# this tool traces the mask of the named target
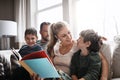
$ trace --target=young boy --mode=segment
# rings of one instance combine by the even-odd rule
[[[101,72],[101,61],[99,55],[99,50],[101,45],[101,41],[99,36],[92,30],[88,30],[90,29],[86,30],[85,30],[80,33],[80,38],[79,36],[78,42],[77,44],[80,50],[75,53],[72,58],[71,63],[70,70],[72,71],[70,71],[72,79],[73,80],[99,80]]]
[[[20,55],[23,57],[28,54],[32,53],[33,52],[42,50],[41,46],[37,44],[36,45],[37,38],[38,40],[37,34],[37,30],[33,28],[29,28],[27,29],[26,29],[25,33],[25,37],[26,45],[23,45],[19,51]],[[30,75],[23,67],[19,67],[15,69],[13,73],[13,79],[11,80],[17,80],[15,79],[20,80],[32,80]]]
[[[19,53],[20,53],[22,57],[30,53],[37,51],[42,50],[41,45],[40,47],[37,43],[36,45],[36,42],[38,38],[36,29],[32,28],[28,28],[27,30],[26,28],[25,35],[25,40],[27,45],[23,45],[19,51]]]

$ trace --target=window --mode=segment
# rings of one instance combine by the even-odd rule
[[[37,0],[38,2],[37,1],[38,9],[39,10],[41,10],[52,6],[57,5],[62,3],[62,0],[56,0],[58,1],[54,0]]]
[[[62,0],[57,0],[59,1],[53,0],[36,0],[38,1],[37,4],[38,2],[37,6],[37,10],[38,8],[36,15],[37,24],[36,22],[37,26],[38,29],[36,30],[39,30],[39,27],[41,23],[45,21],[49,22],[53,23],[51,22],[56,22],[62,20],[63,20],[63,15],[62,4]]]
[[[104,36],[108,38],[109,41],[113,41],[114,36],[120,33],[117,32],[120,32],[120,29],[118,29],[118,26],[120,26],[119,21],[120,23],[120,4],[119,6],[120,0],[77,0],[75,6],[76,12],[75,16],[76,20],[76,26],[77,26],[76,30],[76,34],[79,34],[80,31],[84,29],[91,28],[89,29],[93,29],[99,33],[99,34]]]

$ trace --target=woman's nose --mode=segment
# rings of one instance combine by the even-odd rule
[[[71,38],[71,34],[70,36],[68,33],[67,38]]]

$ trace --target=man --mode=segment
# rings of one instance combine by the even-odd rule
[[[37,44],[39,44],[45,51],[47,43],[49,41],[48,28],[50,24],[49,22],[42,22],[40,26],[40,31],[39,32],[41,35],[41,40],[39,40],[38,39]]]

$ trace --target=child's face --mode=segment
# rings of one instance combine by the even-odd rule
[[[84,38],[80,36],[78,40],[77,41],[77,45],[79,49],[88,49],[86,48],[90,46],[89,45],[88,42],[90,41],[84,42]]]
[[[25,40],[28,46],[32,46],[35,45],[38,38],[34,35],[30,34],[28,34],[25,36]]]

